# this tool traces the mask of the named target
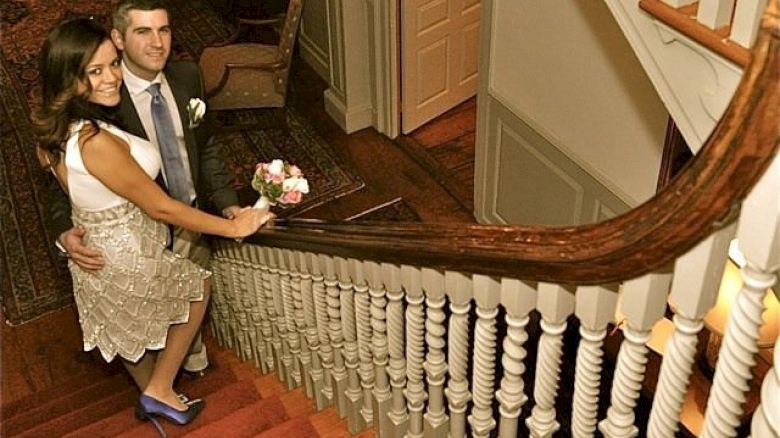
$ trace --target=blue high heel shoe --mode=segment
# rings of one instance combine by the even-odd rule
[[[135,415],[139,420],[152,422],[162,438],[166,438],[167,435],[161,425],[158,418],[162,418],[179,425],[186,425],[195,419],[200,413],[205,405],[205,401],[198,399],[187,403],[188,409],[181,411],[149,396],[142,394],[135,409]]]

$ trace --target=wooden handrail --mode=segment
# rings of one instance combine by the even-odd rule
[[[360,224],[297,219],[282,220],[271,230],[262,231],[246,242],[356,258],[558,283],[601,284],[629,279],[664,267],[715,230],[733,220],[744,198],[775,156],[780,138],[780,17],[778,13],[779,0],[771,0],[763,16],[760,34],[752,50],[752,59],[726,112],[700,151],[673,182],[647,202],[621,216],[601,223],[574,227],[546,227],[425,223],[368,222]]]
[[[640,0],[639,7],[662,22],[682,33],[698,43],[710,49],[741,67],[745,67],[750,62],[750,51],[742,46],[731,41],[727,38],[728,28],[724,34],[723,29],[713,30],[695,20],[695,9],[693,17],[688,16],[660,0]]]

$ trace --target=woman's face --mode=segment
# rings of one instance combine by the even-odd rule
[[[120,61],[117,51],[113,43],[109,40],[105,40],[98,48],[89,62],[85,69],[85,77],[88,83],[83,80],[78,82],[77,91],[79,94],[88,93],[87,101],[105,106],[115,106],[119,104],[120,100],[120,87],[122,83],[122,73]]]

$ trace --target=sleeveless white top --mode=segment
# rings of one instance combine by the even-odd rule
[[[66,144],[65,164],[67,169],[67,182],[71,203],[78,208],[89,211],[97,211],[117,206],[129,201],[113,192],[87,170],[82,159],[79,143],[79,134],[81,129],[86,121],[81,120],[71,126],[71,135]],[[124,141],[129,145],[131,155],[152,180],[159,174],[162,164],[161,156],[158,149],[147,140],[126,132],[114,126],[103,122],[99,122],[100,128],[108,131]]]

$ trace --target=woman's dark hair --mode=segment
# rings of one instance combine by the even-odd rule
[[[94,128],[92,135],[99,132],[98,120],[111,120],[106,108],[87,101],[91,87],[86,74],[86,67],[103,41],[110,41],[108,32],[93,19],[81,18],[63,22],[50,31],[41,51],[39,62],[40,78],[42,85],[42,102],[40,108],[33,117],[33,122],[41,141],[41,147],[53,153],[56,160],[59,156],[63,143],[67,140],[70,124],[77,120],[87,120]],[[76,90],[80,81],[88,87],[86,92],[78,94]]]

